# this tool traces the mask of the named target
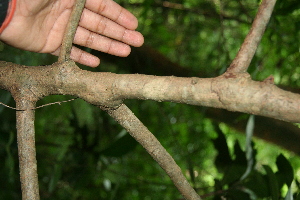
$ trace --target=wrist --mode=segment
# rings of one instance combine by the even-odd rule
[[[0,34],[1,34],[3,30],[7,27],[11,20],[13,16],[16,6],[16,1],[18,0],[4,0],[4,1],[0,3]]]

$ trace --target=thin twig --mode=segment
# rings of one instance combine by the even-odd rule
[[[249,66],[258,46],[261,40],[263,34],[269,21],[275,5],[276,1],[277,0],[263,0],[259,8],[258,12],[250,30],[243,43],[237,55],[231,64],[227,71],[227,72],[232,73],[246,72]]]
[[[71,13],[71,16],[67,25],[63,40],[62,45],[60,50],[60,54],[58,60],[59,62],[63,62],[69,60],[70,60],[70,56],[72,48],[74,37],[80,20],[82,12],[84,8],[86,0],[76,0],[74,7]]]
[[[122,126],[128,131],[131,136],[139,142],[154,159],[166,172],[185,199],[190,200],[201,200],[200,196],[196,192],[191,186],[186,179],[183,174],[180,168],[176,163],[172,157],[165,149],[156,138],[142,123],[131,111],[124,103],[117,108],[112,109],[105,107],[100,106],[98,107],[105,111],[112,117]]]
[[[33,108],[27,109],[28,110],[34,110],[44,107],[56,104],[59,104],[68,102],[78,99],[78,97],[75,98],[63,101],[54,102],[46,104]],[[7,105],[1,102],[0,103],[0,104],[8,108],[18,111],[24,111],[26,110],[21,110]]]

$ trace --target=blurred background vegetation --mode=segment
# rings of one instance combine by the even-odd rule
[[[298,125],[258,116],[250,119],[248,114],[234,113],[218,109],[177,104],[170,102],[162,102],[127,100],[124,102],[154,134],[173,157],[198,193],[207,199],[293,199],[286,193],[291,192],[295,199],[299,199],[300,151],[300,133]],[[160,199],[173,200],[182,198],[167,176],[139,144],[134,141],[122,128],[105,113],[81,100],[76,100],[65,104],[49,106],[36,110],[36,140],[41,199],[69,199],[88,200],[96,199],[111,200],[115,199],[126,200],[155,200]],[[133,48],[130,57],[120,58],[89,50],[101,58],[101,65],[95,69],[79,66],[83,69],[94,71],[106,71],[118,73],[138,73],[156,75],[215,77],[224,72],[236,54],[254,19],[260,1],[243,0],[116,0],[123,6],[135,14],[139,20],[139,30],[145,37],[145,45],[140,48]],[[257,53],[252,62],[249,71],[253,79],[261,81],[273,74],[277,86],[295,92],[299,92],[300,60],[300,0],[278,0],[272,17]],[[0,106],[0,175],[1,179],[0,192],[0,199],[21,199],[18,165],[15,122],[15,110]],[[50,55],[33,53],[20,50],[1,44],[0,49],[0,60],[26,65],[49,65],[58,59]],[[39,101],[38,105],[71,99],[71,96],[49,96]],[[14,102],[9,93],[1,90],[0,101],[14,107]],[[253,130],[254,136],[252,145],[247,144],[245,135],[247,123]],[[251,152],[247,158],[245,151]],[[246,169],[251,170],[245,175]]]

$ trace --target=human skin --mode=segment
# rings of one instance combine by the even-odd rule
[[[58,56],[62,42],[63,37],[75,0],[17,0],[16,8],[13,16],[10,22],[0,35],[0,40],[10,45],[20,49],[41,53],[49,53]],[[75,35],[73,43],[82,46],[87,47],[110,54],[123,57],[128,56],[131,50],[130,46],[140,47],[144,41],[142,34],[136,31],[138,24],[137,18],[128,11],[112,0],[87,0]],[[71,58],[77,62],[92,67],[97,67],[100,63],[100,59],[78,48],[73,47],[71,53]]]

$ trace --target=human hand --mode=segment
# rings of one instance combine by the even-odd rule
[[[25,50],[43,53],[50,53],[58,56],[62,42],[63,37],[75,0],[18,0],[15,12],[9,24],[0,35],[0,40],[12,46]],[[74,39],[73,43],[78,45],[87,47],[114,55],[124,57],[131,53],[130,45],[137,47],[142,45],[144,41],[143,35],[135,30],[138,24],[137,20],[130,12],[123,8],[112,0],[87,0]],[[98,66],[100,62],[99,58],[75,47],[72,47],[71,58],[75,61],[88,66],[94,67]]]

